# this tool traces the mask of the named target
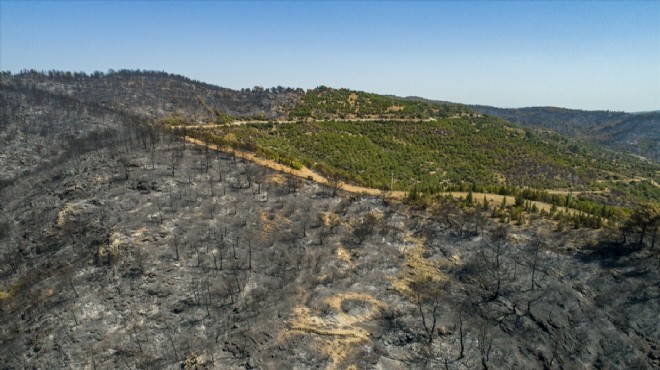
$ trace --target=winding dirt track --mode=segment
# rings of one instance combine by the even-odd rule
[[[238,150],[227,146],[220,147],[214,144],[208,144],[201,140],[186,136],[185,140],[190,143],[201,146],[206,146],[210,149],[228,153],[232,153],[237,157],[251,161],[265,167],[286,173],[324,185],[331,185],[331,182],[325,177],[304,166],[299,170],[294,169],[271,160],[259,157],[255,153]],[[386,191],[378,189],[358,186],[340,182],[332,185],[339,189],[350,193],[367,195],[380,196],[387,198],[400,200],[405,198],[407,193],[403,191]],[[502,203],[503,199],[506,199],[506,204],[514,204],[516,199],[512,196],[506,196],[494,194],[480,193],[473,193],[473,197],[476,202],[482,203],[484,198],[492,205],[498,205]],[[540,209],[547,211],[551,209],[552,205],[544,202],[532,201],[531,203],[535,205]],[[446,192],[456,198],[465,198],[468,192]],[[558,207],[558,210],[567,213],[578,213],[579,211],[563,207]]]
[[[237,157],[251,161],[265,167],[286,173],[302,178],[311,180],[320,184],[329,185],[330,181],[325,177],[305,167],[299,170],[294,169],[271,160],[256,156],[254,153],[239,150],[226,146],[222,147],[212,144],[207,144],[201,140],[189,137],[185,137],[186,141],[198,145],[203,146],[208,145],[209,149],[232,153]],[[341,182],[336,185],[338,189],[352,193],[380,196],[397,199],[401,199],[406,196],[406,192],[400,191],[383,191],[379,189],[370,188],[353,185]]]
[[[217,124],[213,123],[201,125],[176,126],[188,129],[210,129],[231,126],[238,126],[250,124],[267,124],[271,123],[278,124],[289,124],[301,122],[300,120],[275,120],[271,121],[253,120],[242,120],[238,121],[235,121],[223,124]],[[380,121],[397,122],[433,122],[437,120],[434,118],[343,118],[336,118],[338,119],[326,120],[312,120],[312,122],[323,122],[327,121],[344,122],[376,122]],[[448,117],[451,118],[460,118],[457,116],[455,117]]]

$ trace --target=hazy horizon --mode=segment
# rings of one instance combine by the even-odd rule
[[[88,72],[127,69],[155,70],[178,74],[204,82],[235,89],[258,85],[268,87],[280,85],[308,89],[323,85],[378,93],[501,107],[553,106],[577,109],[638,112],[660,110],[660,4],[656,2],[353,2],[18,2],[0,1],[0,69],[17,73],[24,69],[79,71]]]

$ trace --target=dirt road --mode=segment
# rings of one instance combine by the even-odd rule
[[[325,177],[304,166],[299,170],[291,168],[266,158],[258,157],[255,153],[238,150],[227,146],[220,147],[214,144],[208,144],[201,140],[190,137],[185,137],[185,140],[193,144],[203,146],[208,145],[209,149],[232,153],[237,157],[251,161],[265,167],[286,173],[324,185],[330,185],[331,182]],[[377,196],[383,196],[387,198],[400,200],[406,198],[407,192],[401,191],[388,191],[343,183],[339,182],[335,186],[340,190],[356,194],[361,194]],[[516,203],[514,196],[506,196],[494,194],[480,193],[473,193],[474,202],[483,203],[484,196],[491,205],[500,205],[505,198],[508,205]],[[535,205],[540,209],[548,211],[552,208],[552,205],[544,202],[532,201],[531,203]],[[446,192],[456,198],[465,198],[468,192]],[[579,211],[558,206],[558,210],[568,213],[574,213]]]
[[[301,122],[300,120],[274,120],[270,121],[256,120],[239,120],[224,124],[213,124],[197,125],[177,126],[180,127],[184,127],[187,129],[210,129],[231,126],[238,126],[250,124],[267,124],[271,123],[276,124],[289,124]],[[391,118],[356,118],[350,119],[333,119],[323,120],[315,119],[310,122],[326,122],[330,121],[339,122],[375,122],[379,121],[398,122],[431,122],[436,120],[435,118],[413,119]]]

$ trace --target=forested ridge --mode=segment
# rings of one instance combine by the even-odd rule
[[[352,118],[409,119],[427,119],[433,117],[445,117],[457,115],[467,115],[475,113],[460,104],[432,103],[408,100],[392,96],[387,96],[346,89],[336,89],[322,86],[306,92],[298,105],[295,106],[290,114],[292,118],[331,119],[335,118],[348,119]]]

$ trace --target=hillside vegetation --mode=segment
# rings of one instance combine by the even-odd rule
[[[653,183],[658,181],[658,166],[614,153],[599,147],[580,146],[575,142],[556,135],[520,129],[499,119],[488,117],[462,117],[419,122],[383,121],[318,121],[314,122],[254,124],[188,130],[186,134],[218,144],[233,146],[254,151],[263,156],[294,167],[303,165],[332,178],[369,187],[407,191],[413,188],[431,194],[447,190],[467,190],[496,192],[509,191],[517,187],[583,190],[625,189],[633,179],[638,192],[625,196],[623,192],[615,194],[620,204],[637,200],[647,200],[660,198],[660,189]]]
[[[298,104],[292,110],[290,114],[291,118],[336,119],[375,119],[427,119],[433,117],[446,117],[460,115],[468,115],[474,112],[458,104],[449,104],[429,103],[407,100],[400,98],[344,89],[336,89],[325,87],[320,87],[306,92]]]
[[[660,162],[660,112],[632,113],[605,111],[588,111],[551,107],[534,107],[514,109],[499,108],[484,106],[471,106],[471,108],[479,112],[502,118],[519,125],[552,130],[561,134],[573,137],[577,137],[612,148],[642,156],[656,162]]]
[[[68,99],[76,104],[130,114],[129,120],[147,120],[169,126],[201,127],[205,124],[226,124],[214,130],[179,130],[181,134],[256,151],[261,155],[294,167],[304,165],[329,177],[374,188],[433,193],[444,190],[481,191],[510,195],[519,192],[520,188],[559,189],[569,192],[598,191],[581,197],[593,205],[628,206],[660,198],[658,165],[594,144],[564,137],[550,132],[521,128],[502,120],[480,114],[465,106],[416,98],[405,99],[362,92],[324,87],[306,91],[284,87],[231,90],[160,72],[122,71],[88,75],[81,73],[27,71],[19,75],[0,75],[3,87],[16,90],[28,89],[48,100]],[[229,126],[235,120],[261,121],[265,124]],[[588,119],[605,117],[598,112],[592,112]],[[559,109],[561,114],[568,115],[573,111]],[[295,123],[281,123],[293,117]],[[654,147],[652,136],[647,146]],[[621,114],[607,114],[617,119]]]

